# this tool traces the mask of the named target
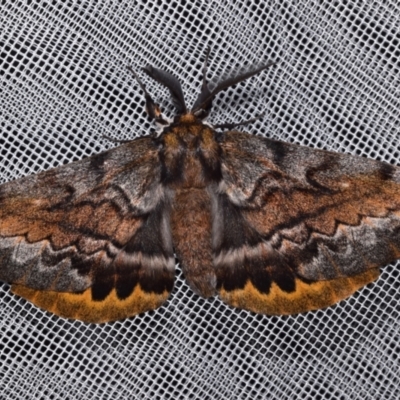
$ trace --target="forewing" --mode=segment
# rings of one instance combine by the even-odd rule
[[[92,322],[102,322],[119,319],[158,307],[166,300],[173,286],[174,272],[174,262],[169,224],[169,196],[160,183],[160,168],[157,149],[150,138],[142,138],[89,158],[38,174],[0,185],[0,280],[11,283],[13,291],[45,309],[62,316]]]
[[[291,314],[326,307],[346,297],[378,277],[380,267],[400,257],[400,169],[384,163],[359,157],[322,151],[286,143],[278,142],[240,132],[227,132],[222,143],[222,170],[223,180],[214,194],[213,252],[220,294],[223,300],[234,306],[268,314]]]

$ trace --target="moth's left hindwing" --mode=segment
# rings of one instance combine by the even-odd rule
[[[157,149],[151,138],[142,138],[90,158],[2,185],[0,189],[0,280],[11,283],[14,292],[43,308],[61,316],[92,322],[102,322],[120,319],[156,308],[166,300],[173,286],[175,264],[169,222],[170,197],[160,183],[160,166]]]
[[[328,152],[270,140],[238,132],[226,132],[221,143],[222,155],[222,181],[215,193],[213,250],[219,293],[224,301],[234,306],[266,314],[293,314],[328,306],[350,295],[364,285],[376,279],[379,274],[379,268],[400,257],[400,169],[387,164],[363,158]]]

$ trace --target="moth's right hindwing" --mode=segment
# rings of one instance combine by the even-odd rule
[[[142,138],[90,158],[2,185],[0,191],[0,280],[11,283],[13,291],[45,309],[62,316],[92,322],[102,322],[120,319],[158,307],[166,300],[173,286],[174,274],[174,261],[169,223],[170,197],[160,183],[160,166],[157,150],[151,138]]]

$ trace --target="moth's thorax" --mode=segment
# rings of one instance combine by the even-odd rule
[[[163,168],[163,183],[178,185],[182,187],[204,188],[209,182],[220,180],[220,147],[215,138],[216,133],[210,126],[206,125],[192,114],[188,113],[177,117],[171,125],[165,129],[160,138],[162,145],[160,152],[160,158]]]
[[[166,151],[170,151],[172,152],[178,149],[186,151],[188,154],[193,153],[193,155],[199,150],[211,151],[218,145],[214,138],[215,132],[210,126],[206,125],[192,114],[184,114],[184,115],[177,117],[175,121],[167,128],[163,135]]]

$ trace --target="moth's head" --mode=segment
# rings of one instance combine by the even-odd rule
[[[201,121],[209,115],[212,107],[212,102],[218,93],[257,74],[276,63],[270,62],[258,67],[253,68],[242,74],[224,80],[211,89],[208,84],[206,77],[207,67],[207,63],[210,49],[208,47],[204,64],[202,84],[201,90],[191,109],[187,109],[181,85],[178,79],[168,72],[149,66],[143,68],[143,71],[152,78],[163,85],[168,88],[171,94],[174,105],[177,111],[176,119],[185,115],[195,117],[197,121]],[[172,121],[164,117],[158,104],[156,104],[148,93],[144,85],[133,70],[129,67],[131,71],[135,76],[138,82],[145,94],[146,102],[146,110],[151,120],[155,120],[156,124],[162,127],[169,125]]]

